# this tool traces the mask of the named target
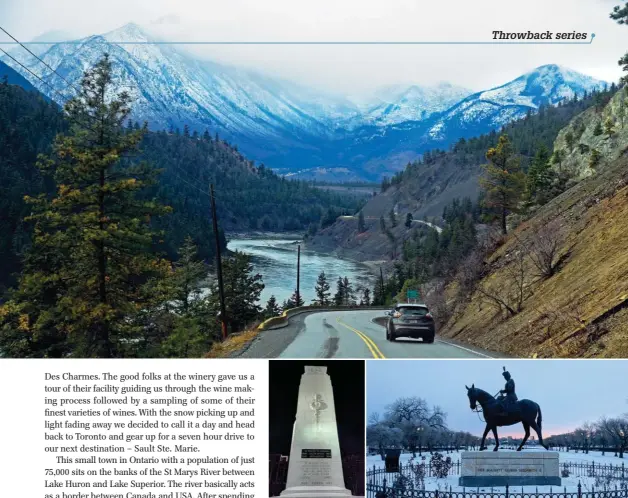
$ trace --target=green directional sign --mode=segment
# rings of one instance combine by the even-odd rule
[[[407,299],[417,299],[419,298],[419,294],[418,290],[407,290]]]

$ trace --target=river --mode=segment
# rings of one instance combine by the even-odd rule
[[[275,296],[279,304],[291,297],[296,287],[297,247],[296,241],[292,239],[254,238],[237,238],[229,241],[227,246],[230,251],[238,250],[252,256],[252,261],[255,271],[262,275],[265,287],[261,295],[260,303],[263,307],[271,295]],[[357,262],[342,259],[329,255],[301,249],[301,268],[300,283],[301,295],[306,305],[310,304],[315,297],[315,288],[317,277],[324,270],[330,285],[331,298],[335,292],[338,277],[347,277],[350,281],[354,290],[359,286],[368,286],[372,289],[374,278],[366,266]],[[359,303],[359,297],[356,292],[356,297]]]

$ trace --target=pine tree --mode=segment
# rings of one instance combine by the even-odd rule
[[[290,306],[292,308],[304,306],[304,301],[300,293],[297,296],[297,293],[296,288],[289,300]]]
[[[268,301],[264,310],[264,318],[269,318],[277,316],[281,313],[281,310],[274,295],[271,295]]]
[[[506,135],[500,135],[496,148],[490,148],[486,154],[489,164],[484,166],[484,175],[480,182],[485,194],[485,203],[488,207],[497,209],[499,214],[501,228],[503,234],[507,234],[507,226],[506,222],[508,213],[517,210],[524,188],[525,176],[520,170],[519,161],[514,155],[512,145]]]
[[[572,151],[575,143],[575,138],[573,133],[570,129],[566,134],[565,136],[565,140],[569,151]]]
[[[611,138],[615,132],[614,126],[614,122],[610,116],[605,120],[604,125],[604,133],[609,137],[607,138]]]
[[[362,211],[359,212],[358,221],[358,232],[361,233],[365,232],[366,231],[366,227],[364,215]]]
[[[591,149],[591,154],[589,160],[589,167],[593,169],[594,169],[600,164],[601,160],[601,156],[600,152],[596,149]]]
[[[330,303],[330,286],[328,282],[324,270],[318,276],[315,288],[316,297],[315,304],[321,306],[328,306]]]
[[[549,168],[550,155],[548,150],[543,144],[537,151],[528,171],[526,189],[526,197],[530,200],[534,200],[539,194],[541,192],[548,188],[550,183]]]
[[[405,224],[406,228],[411,228],[413,221],[413,217],[412,213],[408,212],[406,216]]]
[[[628,26],[628,1],[624,7],[619,6],[615,6],[609,17],[614,20],[619,24]],[[624,72],[628,73],[628,51],[618,62]],[[621,84],[628,84],[628,74],[627,74],[621,78]]]
[[[171,278],[171,284],[173,288],[173,299],[175,303],[175,308],[178,312],[183,314],[188,313],[193,302],[199,299],[201,291],[199,283],[208,273],[207,269],[204,263],[198,259],[197,247],[191,237],[187,236],[179,252],[179,259],[174,265],[174,271]]]
[[[348,306],[355,304],[355,297],[354,293],[353,288],[348,278],[345,276],[343,279],[343,305]]]
[[[18,344],[2,344],[2,349],[10,355],[18,348],[23,356],[58,356],[72,351],[73,356],[102,357],[133,355],[133,339],[143,332],[134,319],[155,302],[164,299],[159,285],[169,270],[169,263],[150,252],[157,234],[151,229],[151,219],[169,211],[155,202],[139,200],[139,194],[155,181],[156,172],[147,164],[129,165],[125,157],[136,151],[143,134],[143,130],[125,131],[123,124],[130,114],[130,97],[126,92],[114,93],[110,58],[106,54],[95,66],[84,73],[79,94],[67,102],[64,108],[75,123],[68,134],[58,136],[54,143],[52,157],[43,158],[38,166],[52,174],[58,188],[51,198],[44,195],[26,199],[32,206],[32,215],[27,219],[35,224],[31,250],[27,257],[17,290],[4,312],[4,329],[22,331]]]
[[[363,290],[360,305],[363,306],[370,306],[371,302],[370,288],[366,287]]]
[[[603,130],[601,121],[598,121],[595,126],[593,131],[593,135],[595,136],[599,136],[603,134],[604,130]]]
[[[250,255],[235,250],[231,257],[223,259],[223,276],[226,312],[229,326],[232,332],[241,330],[248,324],[258,318],[262,310],[259,305],[260,295],[264,288],[261,275],[254,273]],[[210,302],[213,309],[217,312],[219,308],[218,291],[218,285],[215,281],[211,286]]]
[[[389,217],[391,222],[392,227],[396,227],[397,226],[397,222],[396,215],[394,211],[394,209],[391,209],[389,213]]]
[[[338,277],[337,283],[336,286],[336,292],[334,296],[334,305],[337,306],[342,306],[345,300],[345,295],[344,282],[342,278],[343,277]]]

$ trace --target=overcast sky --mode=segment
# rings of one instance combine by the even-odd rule
[[[0,24],[21,40],[30,40],[46,32],[55,31],[78,37],[110,31],[129,22],[135,22],[169,40],[192,41],[214,40],[319,41],[384,41],[489,41],[493,30],[513,31],[596,32],[596,37],[591,45],[484,46],[470,45],[436,46],[208,46],[192,48],[196,54],[221,62],[255,68],[318,88],[350,95],[364,94],[380,86],[411,83],[428,84],[446,81],[475,90],[485,89],[506,82],[535,67],[549,63],[558,63],[605,80],[616,80],[620,74],[616,62],[628,47],[628,26],[619,26],[609,19],[609,13],[620,0],[531,0],[524,2],[506,2],[502,0],[385,0],[109,0],[105,1],[63,0],[2,0],[0,4]]]
[[[401,397],[417,396],[423,398],[432,405],[439,405],[447,414],[448,425],[451,429],[468,431],[481,437],[485,425],[470,408],[465,385],[473,385],[493,394],[504,388],[505,381],[501,374],[503,365],[510,372],[515,382],[518,399],[530,399],[538,403],[542,409],[544,435],[548,435],[570,431],[587,421],[595,421],[602,416],[615,416],[628,412],[628,360],[448,360],[420,360],[416,361],[367,361],[367,412],[384,414],[386,405]],[[523,436],[523,427],[519,424],[508,428],[499,428],[498,434]]]

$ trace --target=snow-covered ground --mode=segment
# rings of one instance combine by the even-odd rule
[[[614,456],[613,452],[607,452],[603,457],[600,452],[590,452],[589,454],[560,451],[559,458],[562,472],[563,463],[574,463],[585,464],[621,466],[625,461],[626,471],[626,477],[628,477],[628,459],[621,459]],[[594,487],[597,489],[606,485],[612,487],[621,487],[622,483],[617,479],[607,479],[592,477],[588,477],[585,468],[578,471],[572,471],[569,477],[562,477],[562,487],[569,491],[575,491],[579,482],[582,486],[582,492],[591,491]],[[459,475],[451,475],[446,478],[425,477],[425,490],[454,491],[462,491],[463,487],[458,485]],[[510,487],[510,493],[527,492],[550,492],[550,486],[523,486],[523,487]],[[384,468],[384,462],[379,455],[368,455],[367,460],[367,472],[376,468]],[[450,453],[443,453],[444,458],[450,457],[453,462],[460,462],[460,451]],[[399,457],[402,465],[410,463],[412,457],[412,453],[404,453]],[[505,488],[479,488],[479,492],[503,491]],[[394,481],[396,474],[386,474],[389,487]],[[425,462],[429,465],[430,454],[424,452]],[[418,456],[413,460],[414,465],[420,463],[422,458]],[[527,451],[544,451],[540,449],[530,449]],[[500,452],[514,450],[500,449]],[[367,473],[367,482],[370,480]],[[552,490],[556,491],[555,485]]]

